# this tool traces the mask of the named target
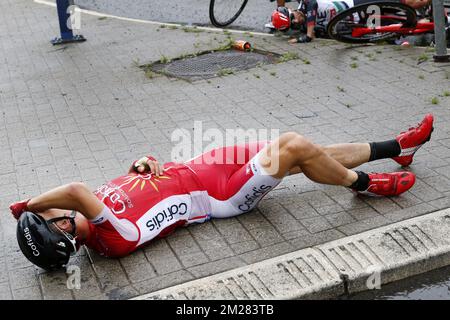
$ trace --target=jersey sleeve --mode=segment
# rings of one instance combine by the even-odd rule
[[[110,210],[105,204],[102,210],[95,218],[90,220],[90,223],[97,226],[102,224],[102,223],[106,222],[108,215],[108,210],[110,213]]]
[[[136,225],[127,219],[124,218],[120,219],[113,214],[109,208],[105,205],[101,213],[95,218],[89,221],[93,224],[99,229],[104,228],[110,229],[112,227],[114,231],[118,233],[124,240],[131,242],[135,242],[139,240],[140,233]]]

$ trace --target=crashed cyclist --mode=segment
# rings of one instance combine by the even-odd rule
[[[76,182],[61,186],[35,197],[12,204],[9,209],[17,220],[17,239],[21,250],[30,261],[41,268],[52,270],[64,267],[82,244],[107,257],[122,257],[145,245],[151,240],[167,236],[177,227],[206,221],[212,218],[224,218],[236,216],[250,211],[255,208],[262,198],[279,184],[285,176],[302,173],[311,180],[318,183],[348,187],[356,192],[382,196],[397,196],[410,189],[415,184],[415,174],[407,171],[388,173],[368,173],[350,170],[364,163],[380,159],[391,158],[404,167],[412,163],[414,154],[425,142],[429,141],[433,130],[433,116],[429,113],[418,125],[387,141],[367,143],[348,143],[325,146],[317,145],[295,132],[285,133],[272,142],[257,142],[214,149],[184,163],[167,163],[162,165],[149,155],[133,163],[128,173],[101,186],[92,193],[84,183]]]
[[[301,36],[290,39],[288,43],[306,43],[310,42],[316,37],[327,37],[327,25],[337,13],[348,9],[354,6],[364,4],[385,1],[383,0],[341,0],[337,1],[331,0],[296,0],[300,3],[295,11],[285,7],[285,3],[291,1],[281,0],[277,0],[277,8],[272,14],[270,27],[282,31],[286,31],[291,28],[300,30]],[[399,2],[408,5],[415,9],[423,7],[430,4],[432,0],[385,0],[388,2]]]

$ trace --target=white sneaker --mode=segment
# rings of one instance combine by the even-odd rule
[[[275,29],[272,23],[273,22],[268,22],[270,23],[266,23],[264,26],[265,28],[274,29]]]

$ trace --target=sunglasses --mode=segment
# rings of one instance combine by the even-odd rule
[[[46,222],[49,228],[52,232],[60,233],[61,234],[71,243],[72,247],[72,254],[76,253],[77,249],[77,243],[75,237],[76,239],[75,233],[76,235],[76,226],[75,221],[76,211],[72,211],[69,216],[65,216],[51,219],[47,220]],[[67,220],[65,219],[69,219],[70,222],[72,227],[72,232],[70,232],[70,233],[62,229],[55,223],[62,220]]]

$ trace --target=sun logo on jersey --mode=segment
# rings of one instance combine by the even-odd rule
[[[172,178],[162,175],[158,177],[157,177],[150,173],[146,173],[148,174],[143,174],[133,175],[128,177],[124,184],[129,184],[133,183],[129,190],[127,191],[131,192],[134,189],[139,186],[141,191],[145,188],[146,185],[150,185],[155,191],[159,192],[158,184],[163,180],[167,180]]]

